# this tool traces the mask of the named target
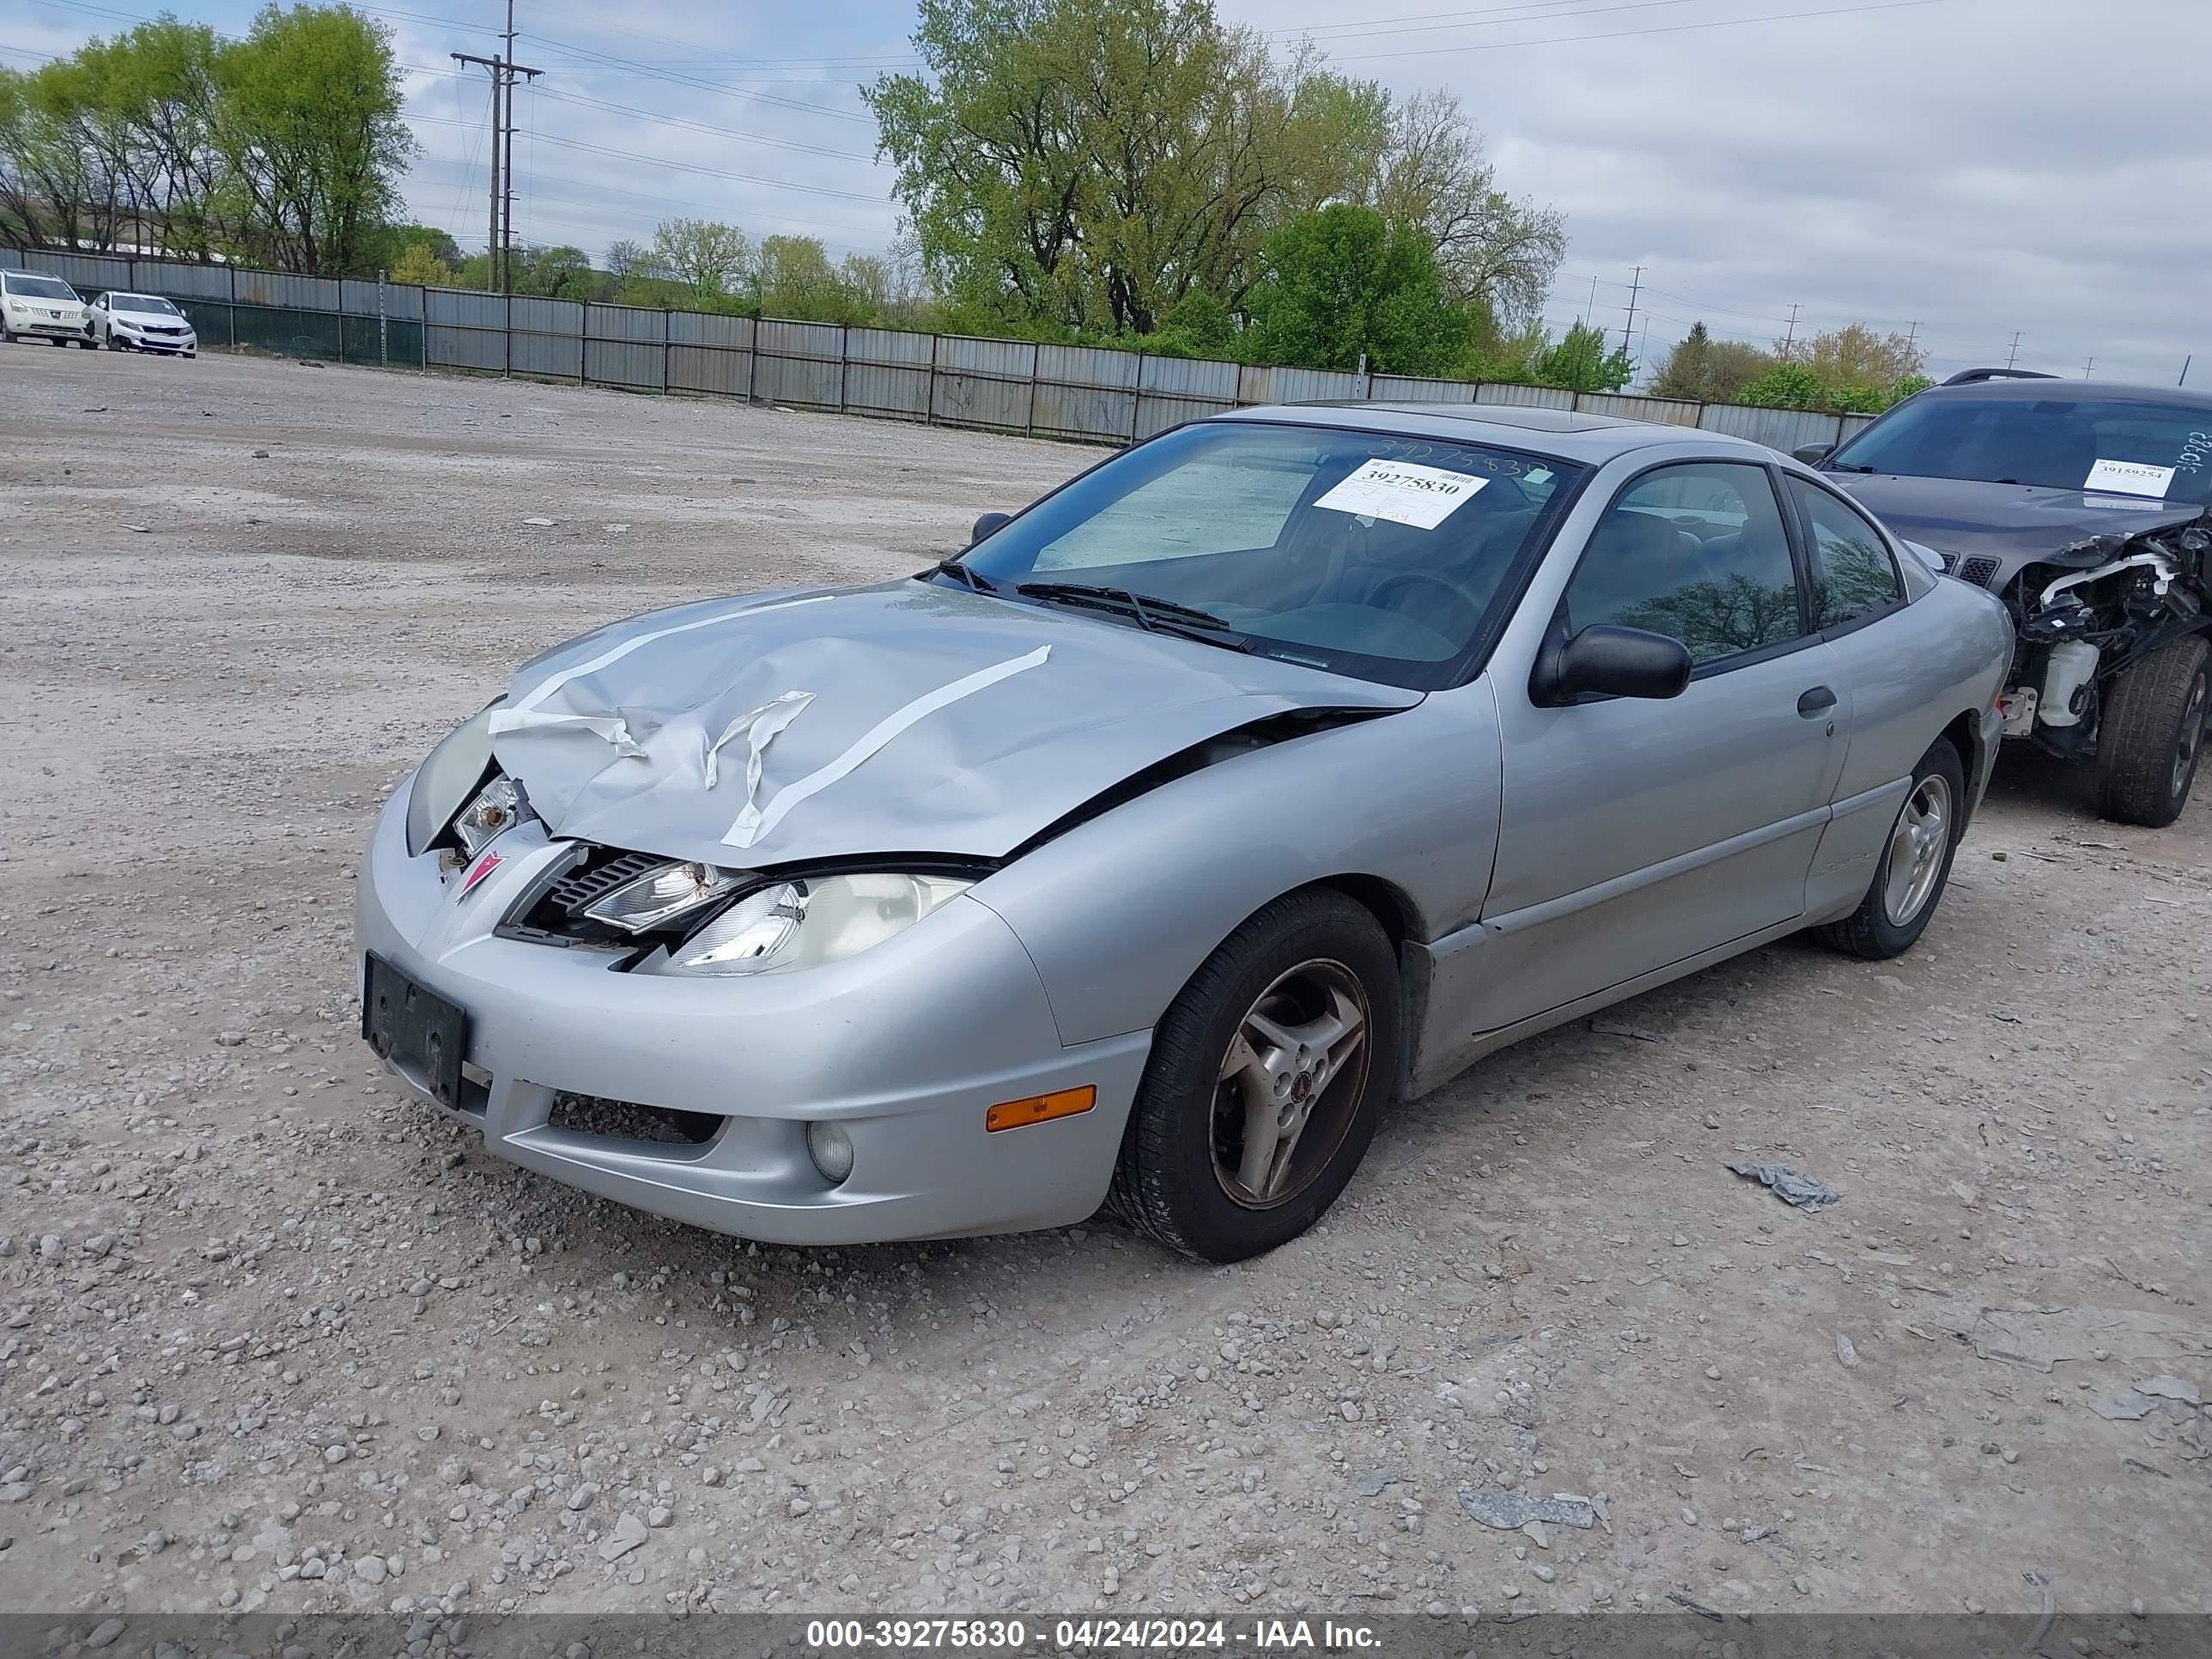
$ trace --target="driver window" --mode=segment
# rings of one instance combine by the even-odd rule
[[[1273,547],[1302,492],[1314,477],[1311,458],[1287,459],[1279,453],[1230,449],[1176,468],[1131,491],[1041,550],[1033,568],[1037,573],[1130,564]]]
[[[1642,629],[1680,639],[1698,666],[1787,642],[1802,636],[1799,589],[1787,534],[1767,472],[1758,465],[1730,463],[1690,463],[1657,469],[1635,480],[1613,503],[1589,540],[1564,599],[1569,631],[1602,623]]]

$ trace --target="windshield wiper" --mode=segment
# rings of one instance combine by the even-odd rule
[[[1170,599],[1139,593],[1121,586],[1052,581],[1032,581],[1018,584],[1015,592],[1024,596],[1078,599],[1102,599],[1115,603],[1132,611],[1146,624],[1163,617],[1232,634],[1239,631],[1230,623],[1213,613]]]
[[[963,563],[956,557],[948,556],[938,562],[927,574],[942,574],[953,577],[978,592],[991,593],[998,591],[997,584]]]
[[[1840,472],[1874,474],[1877,469],[1869,465],[1832,462],[1825,463],[1825,470]]]
[[[1226,620],[1204,610],[1181,602],[1113,586],[1053,581],[1034,581],[1018,584],[1013,591],[1024,597],[1099,606],[1128,614],[1146,631],[1161,631],[1249,653],[1259,653],[1254,642]]]

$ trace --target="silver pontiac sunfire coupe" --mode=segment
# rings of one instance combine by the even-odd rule
[[[1508,1042],[1807,927],[1866,958],[1905,951],[1928,925],[1996,750],[2011,625],[1992,596],[1943,576],[1808,470],[1759,446],[1699,431],[1508,407],[1356,405],[1257,408],[1186,426],[1117,455],[1013,517],[987,514],[968,552],[906,581],[708,601],[617,623],[546,653],[439,745],[383,812],[359,884],[364,1036],[397,1074],[524,1166],[635,1206],[764,1242],[833,1243],[1014,1231],[1076,1222],[1106,1202],[1165,1246],[1219,1261],[1263,1252],[1311,1224],[1353,1175],[1388,1100],[1426,1091]]]

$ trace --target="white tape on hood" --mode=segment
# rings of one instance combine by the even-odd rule
[[[713,789],[718,782],[718,751],[742,735],[747,741],[745,785],[748,805],[754,800],[761,777],[764,754],[770,743],[815,698],[812,692],[790,691],[733,720],[716,739],[706,744],[702,760],[704,787]]]
[[[981,669],[911,701],[876,723],[833,760],[799,781],[778,791],[763,810],[750,799],[723,839],[725,844],[742,848],[751,847],[772,831],[793,807],[847,775],[900,734],[931,714],[1011,677],[1045,663],[1051,647],[1047,644],[1025,655]]]
[[[552,727],[580,727],[592,732],[613,745],[623,756],[641,756],[644,751],[629,733],[626,721],[616,714],[590,714],[544,710],[539,706],[571,681],[596,673],[653,641],[775,610],[828,600],[833,594],[817,595],[744,606],[632,636],[585,662],[554,673],[513,705],[494,710],[487,725],[488,734],[495,738],[508,732]]]

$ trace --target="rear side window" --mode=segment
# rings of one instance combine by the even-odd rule
[[[1863,514],[1826,490],[1791,477],[1788,484],[1808,523],[1811,560],[1813,623],[1816,629],[1839,629],[1860,622],[1901,604],[1905,598],[1899,571],[1880,533]]]
[[[1636,479],[1620,495],[1594,532],[1565,596],[1570,632],[1604,622],[1665,634],[1682,641],[1698,666],[1795,641],[1803,634],[1795,567],[1782,515],[1765,468],[1737,463],[1695,463],[1659,468]]]

